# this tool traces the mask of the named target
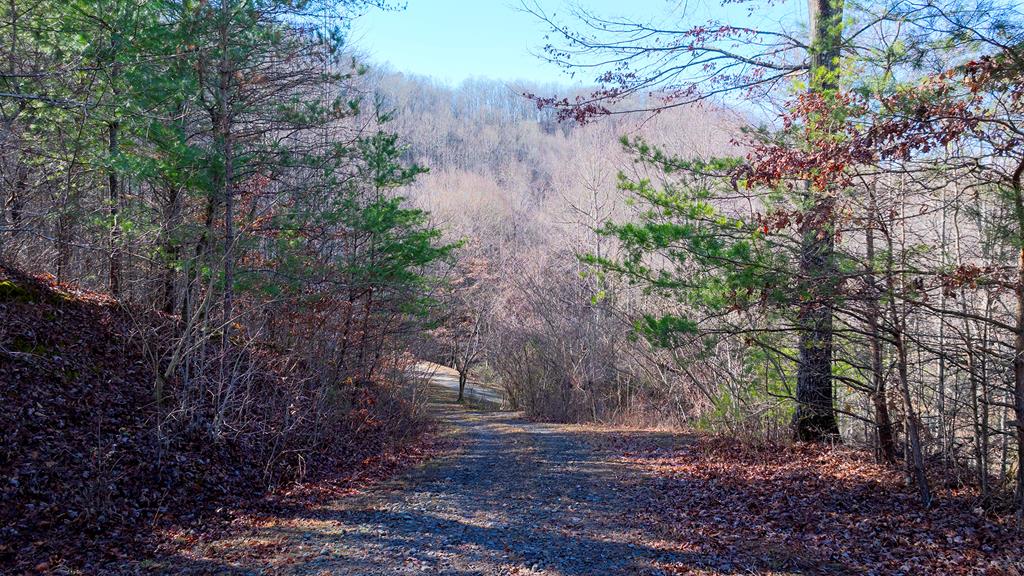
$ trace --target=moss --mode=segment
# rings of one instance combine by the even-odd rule
[[[38,355],[45,355],[49,353],[49,348],[44,345],[40,344],[28,339],[16,336],[13,340],[11,347],[13,351],[23,353]]]
[[[32,293],[27,289],[14,283],[13,281],[3,279],[0,283],[0,302],[7,302],[30,303],[34,301]]]

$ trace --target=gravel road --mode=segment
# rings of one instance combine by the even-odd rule
[[[453,397],[434,406],[441,425],[461,439],[460,449],[368,490],[318,508],[300,510],[244,538],[245,545],[265,548],[249,560],[236,552],[243,541],[216,543],[232,560],[194,565],[199,571],[236,574],[367,575],[426,574],[465,575],[560,575],[663,574],[656,564],[686,561],[651,545],[640,527],[631,525],[634,489],[628,485],[639,480],[636,472],[606,459],[575,433],[564,427],[528,422],[514,413],[478,410],[454,404]],[[274,549],[268,561],[267,547]]]

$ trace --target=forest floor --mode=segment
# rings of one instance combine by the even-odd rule
[[[763,450],[744,449],[722,441],[677,433],[532,423],[513,413],[476,410],[456,405],[447,397],[434,405],[443,428],[458,448],[401,475],[342,498],[244,519],[225,537],[196,544],[177,557],[134,567],[146,573],[364,575],[417,574],[482,575],[520,575],[689,574],[700,575],[767,574],[983,574],[1009,576],[1024,574],[1020,532],[978,513],[959,491],[940,489],[938,503],[927,511],[916,504],[913,491],[896,472],[873,464],[849,450],[791,447]]]

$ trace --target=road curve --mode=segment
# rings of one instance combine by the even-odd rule
[[[645,526],[638,526],[634,495],[642,476],[592,447],[573,428],[530,422],[511,412],[485,411],[453,403],[453,393],[433,405],[442,427],[460,439],[460,449],[359,494],[316,507],[301,507],[271,519],[253,532],[210,544],[206,548],[228,552],[221,556],[206,554],[204,560],[192,564],[197,573],[380,576],[398,574],[587,576],[592,575],[661,575],[664,566],[688,560],[644,538]],[[245,547],[264,546],[263,552],[247,554]],[[179,565],[174,574],[191,573]]]

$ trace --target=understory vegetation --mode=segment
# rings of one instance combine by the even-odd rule
[[[373,475],[415,455],[429,423],[401,388],[381,382],[364,382],[326,391],[288,356],[268,347],[249,347],[236,361],[252,374],[241,392],[255,399],[242,403],[224,421],[225,430],[215,435],[207,426],[217,418],[208,404],[186,419],[153,400],[153,360],[172,353],[180,321],[168,316],[139,316],[110,297],[3,269],[0,273],[0,319],[4,327],[4,361],[0,366],[0,391],[6,403],[0,421],[4,478],[0,541],[2,565],[45,572],[74,566],[88,573],[104,573],[106,562],[147,557],[166,546],[167,536],[193,530],[211,534],[224,527],[237,511],[262,506],[264,494],[297,481],[322,482],[326,491],[349,484],[357,475]],[[162,392],[169,398],[182,398],[192,392],[182,380],[169,381]]]
[[[427,427],[405,371],[412,347],[434,306],[432,297],[455,247],[397,192],[425,169],[401,160],[402,145],[387,126],[388,114],[359,84],[363,69],[340,49],[347,22],[366,2],[164,2],[163,1],[6,2],[0,9],[2,45],[0,257],[6,264],[0,287],[0,389],[5,409],[2,419],[0,563],[31,568],[88,562],[92,572],[106,561],[152,549],[165,525],[208,524],[218,504],[254,498],[292,482],[349,475],[418,441]],[[49,275],[30,278],[13,268]]]

